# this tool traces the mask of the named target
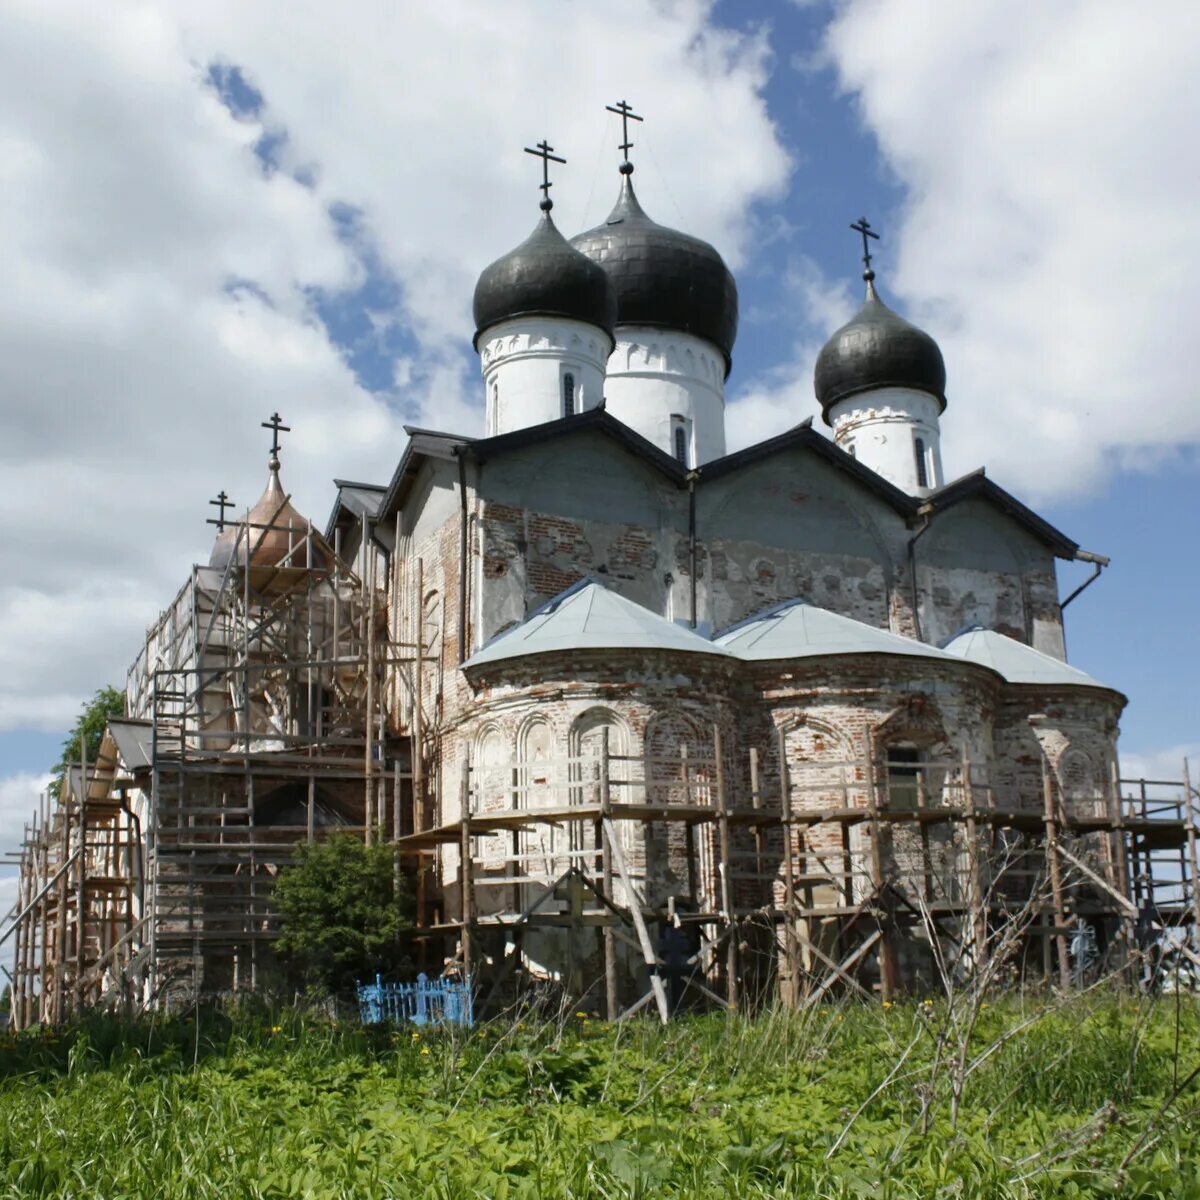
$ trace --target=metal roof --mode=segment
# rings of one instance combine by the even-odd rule
[[[516,248],[488,266],[480,275],[474,292],[473,309],[476,326],[474,345],[478,349],[482,333],[495,325],[517,317],[544,316],[579,320],[603,331],[612,340],[617,317],[616,292],[603,266],[571,245],[557,229],[547,209],[531,235]]]
[[[1079,545],[1038,515],[1008,492],[986,476],[986,470],[982,467],[955,480],[928,494],[925,500],[933,509],[935,515],[966,499],[977,498],[996,507],[1022,525],[1057,556],[1069,560],[1074,559],[1079,549]]]
[[[926,392],[938,400],[942,412],[946,406],[945,392],[946,372],[941,352],[933,337],[898,315],[879,298],[872,281],[873,272],[869,272],[865,301],[852,320],[832,334],[818,355],[814,377],[814,388],[826,423],[831,424],[829,412],[839,401],[863,391],[887,387],[906,387]]]
[[[617,326],[646,326],[686,332],[712,342],[723,354],[728,375],[738,322],[738,298],[736,284],[719,253],[705,241],[653,222],[641,207],[634,192],[630,170],[622,169],[622,186],[617,203],[603,224],[575,236],[570,243],[602,267],[615,287]]]
[[[584,579],[551,600],[514,628],[502,633],[474,654],[463,666],[468,669],[499,661],[536,654],[593,649],[642,649],[697,653],[727,657],[728,652],[687,629],[615,593],[593,579]]]
[[[460,447],[476,440],[470,437],[405,425],[404,430],[409,439],[378,509],[377,518],[385,519],[394,516],[405,500],[409,488],[416,477],[423,462],[429,459],[453,461]],[[327,539],[332,537],[332,532],[342,511],[336,503],[327,528]]]
[[[114,742],[122,764],[128,771],[133,772],[151,767],[151,750],[153,735],[153,727],[151,721],[129,718],[109,718],[107,725],[108,731]]]
[[[798,600],[790,600],[777,605],[718,634],[714,641],[743,660],[756,661],[857,654],[879,654],[951,661],[951,656],[935,647],[855,620]]]
[[[1024,684],[1083,686],[1113,690],[1075,667],[993,630],[975,628],[957,635],[944,648],[948,654],[986,666],[997,672],[1009,683]]]

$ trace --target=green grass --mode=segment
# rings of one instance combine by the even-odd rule
[[[1192,999],[1160,1002],[1084,997],[1050,1012],[1039,997],[984,1007],[970,1033],[944,1005],[838,1006],[745,1019],[714,1016],[686,1019],[665,1030],[647,1021],[615,1027],[571,1014],[555,1022],[526,1016],[465,1031],[362,1030],[297,1012],[221,1014],[129,1025],[98,1018],[59,1034],[36,1031],[0,1042],[0,1197],[195,1198],[570,1197],[830,1197],[1200,1196],[1200,1085],[1170,1094],[1200,1062],[1200,1010]]]

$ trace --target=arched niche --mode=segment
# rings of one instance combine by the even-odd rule
[[[656,715],[645,733],[643,765],[648,803],[678,806],[708,806],[713,803],[714,745],[712,732],[683,711],[667,710]],[[647,902],[664,907],[670,896],[693,907],[701,903],[702,896],[714,897],[716,884],[712,831],[708,822],[691,827],[680,821],[665,821],[646,824]]]
[[[656,716],[647,729],[644,745],[644,768],[649,802],[657,804],[709,804],[713,761],[713,739],[710,731],[706,736],[692,717],[679,711],[667,711]]]
[[[519,805],[524,808],[550,807],[556,803],[557,787],[563,781],[556,779],[555,742],[553,729],[546,715],[538,713],[526,718],[519,731],[517,741],[520,764],[518,784],[520,794]]]
[[[568,735],[569,756],[571,760],[569,793],[571,803],[577,805],[594,805],[601,803],[603,746],[607,736],[610,779],[628,778],[631,764],[627,759],[632,740],[628,724],[613,710],[604,706],[596,706],[585,711],[574,720]],[[569,824],[570,849],[580,855],[577,860],[584,871],[595,872],[598,849],[595,822],[587,821]],[[632,827],[636,822],[615,818],[614,823],[628,869],[633,877],[641,877],[640,865],[633,857],[636,841]],[[609,785],[609,799],[615,806],[640,798],[634,788],[624,787],[617,782]],[[617,903],[631,902],[622,889],[616,888]]]
[[[1059,758],[1056,769],[1057,780],[1061,798],[1069,815],[1081,818],[1098,818],[1104,816],[1106,806],[1099,768],[1091,755],[1079,747],[1068,747]]]
[[[800,719],[791,721],[782,727],[790,807],[793,812],[838,809],[853,806],[849,790],[855,781],[857,767],[850,737],[830,723],[818,717],[807,715]]]
[[[513,748],[510,740],[499,726],[490,723],[478,732],[475,740],[472,776],[472,803],[474,812],[493,812],[507,810],[513,806]],[[479,851],[484,869],[494,869],[502,865],[505,853],[503,834],[479,838]]]

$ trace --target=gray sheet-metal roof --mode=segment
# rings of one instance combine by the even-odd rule
[[[754,661],[855,654],[877,654],[950,660],[951,656],[934,647],[797,600],[786,601],[719,634],[715,640],[741,659]]]
[[[1009,683],[1026,684],[1084,686],[1114,691],[1077,668],[996,631],[977,628],[960,633],[944,647],[947,653],[993,669]]]
[[[108,729],[115,743],[123,765],[127,771],[134,772],[151,766],[151,748],[153,733],[152,722],[127,718],[109,718]]]
[[[338,502],[345,508],[358,515],[376,516],[381,506],[386,489],[386,485],[375,485],[335,479],[334,483],[339,489]]]
[[[605,649],[645,649],[708,654],[723,657],[729,653],[691,631],[613,592],[594,580],[585,579],[559,595],[528,617],[519,625],[499,635],[473,655],[464,665],[468,669],[497,661],[537,654],[576,650]]]

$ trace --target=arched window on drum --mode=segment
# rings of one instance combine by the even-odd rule
[[[1078,748],[1068,748],[1058,763],[1058,775],[1061,794],[1068,815],[1079,819],[1102,818],[1106,815],[1106,801],[1099,783],[1099,774],[1090,755]]]

